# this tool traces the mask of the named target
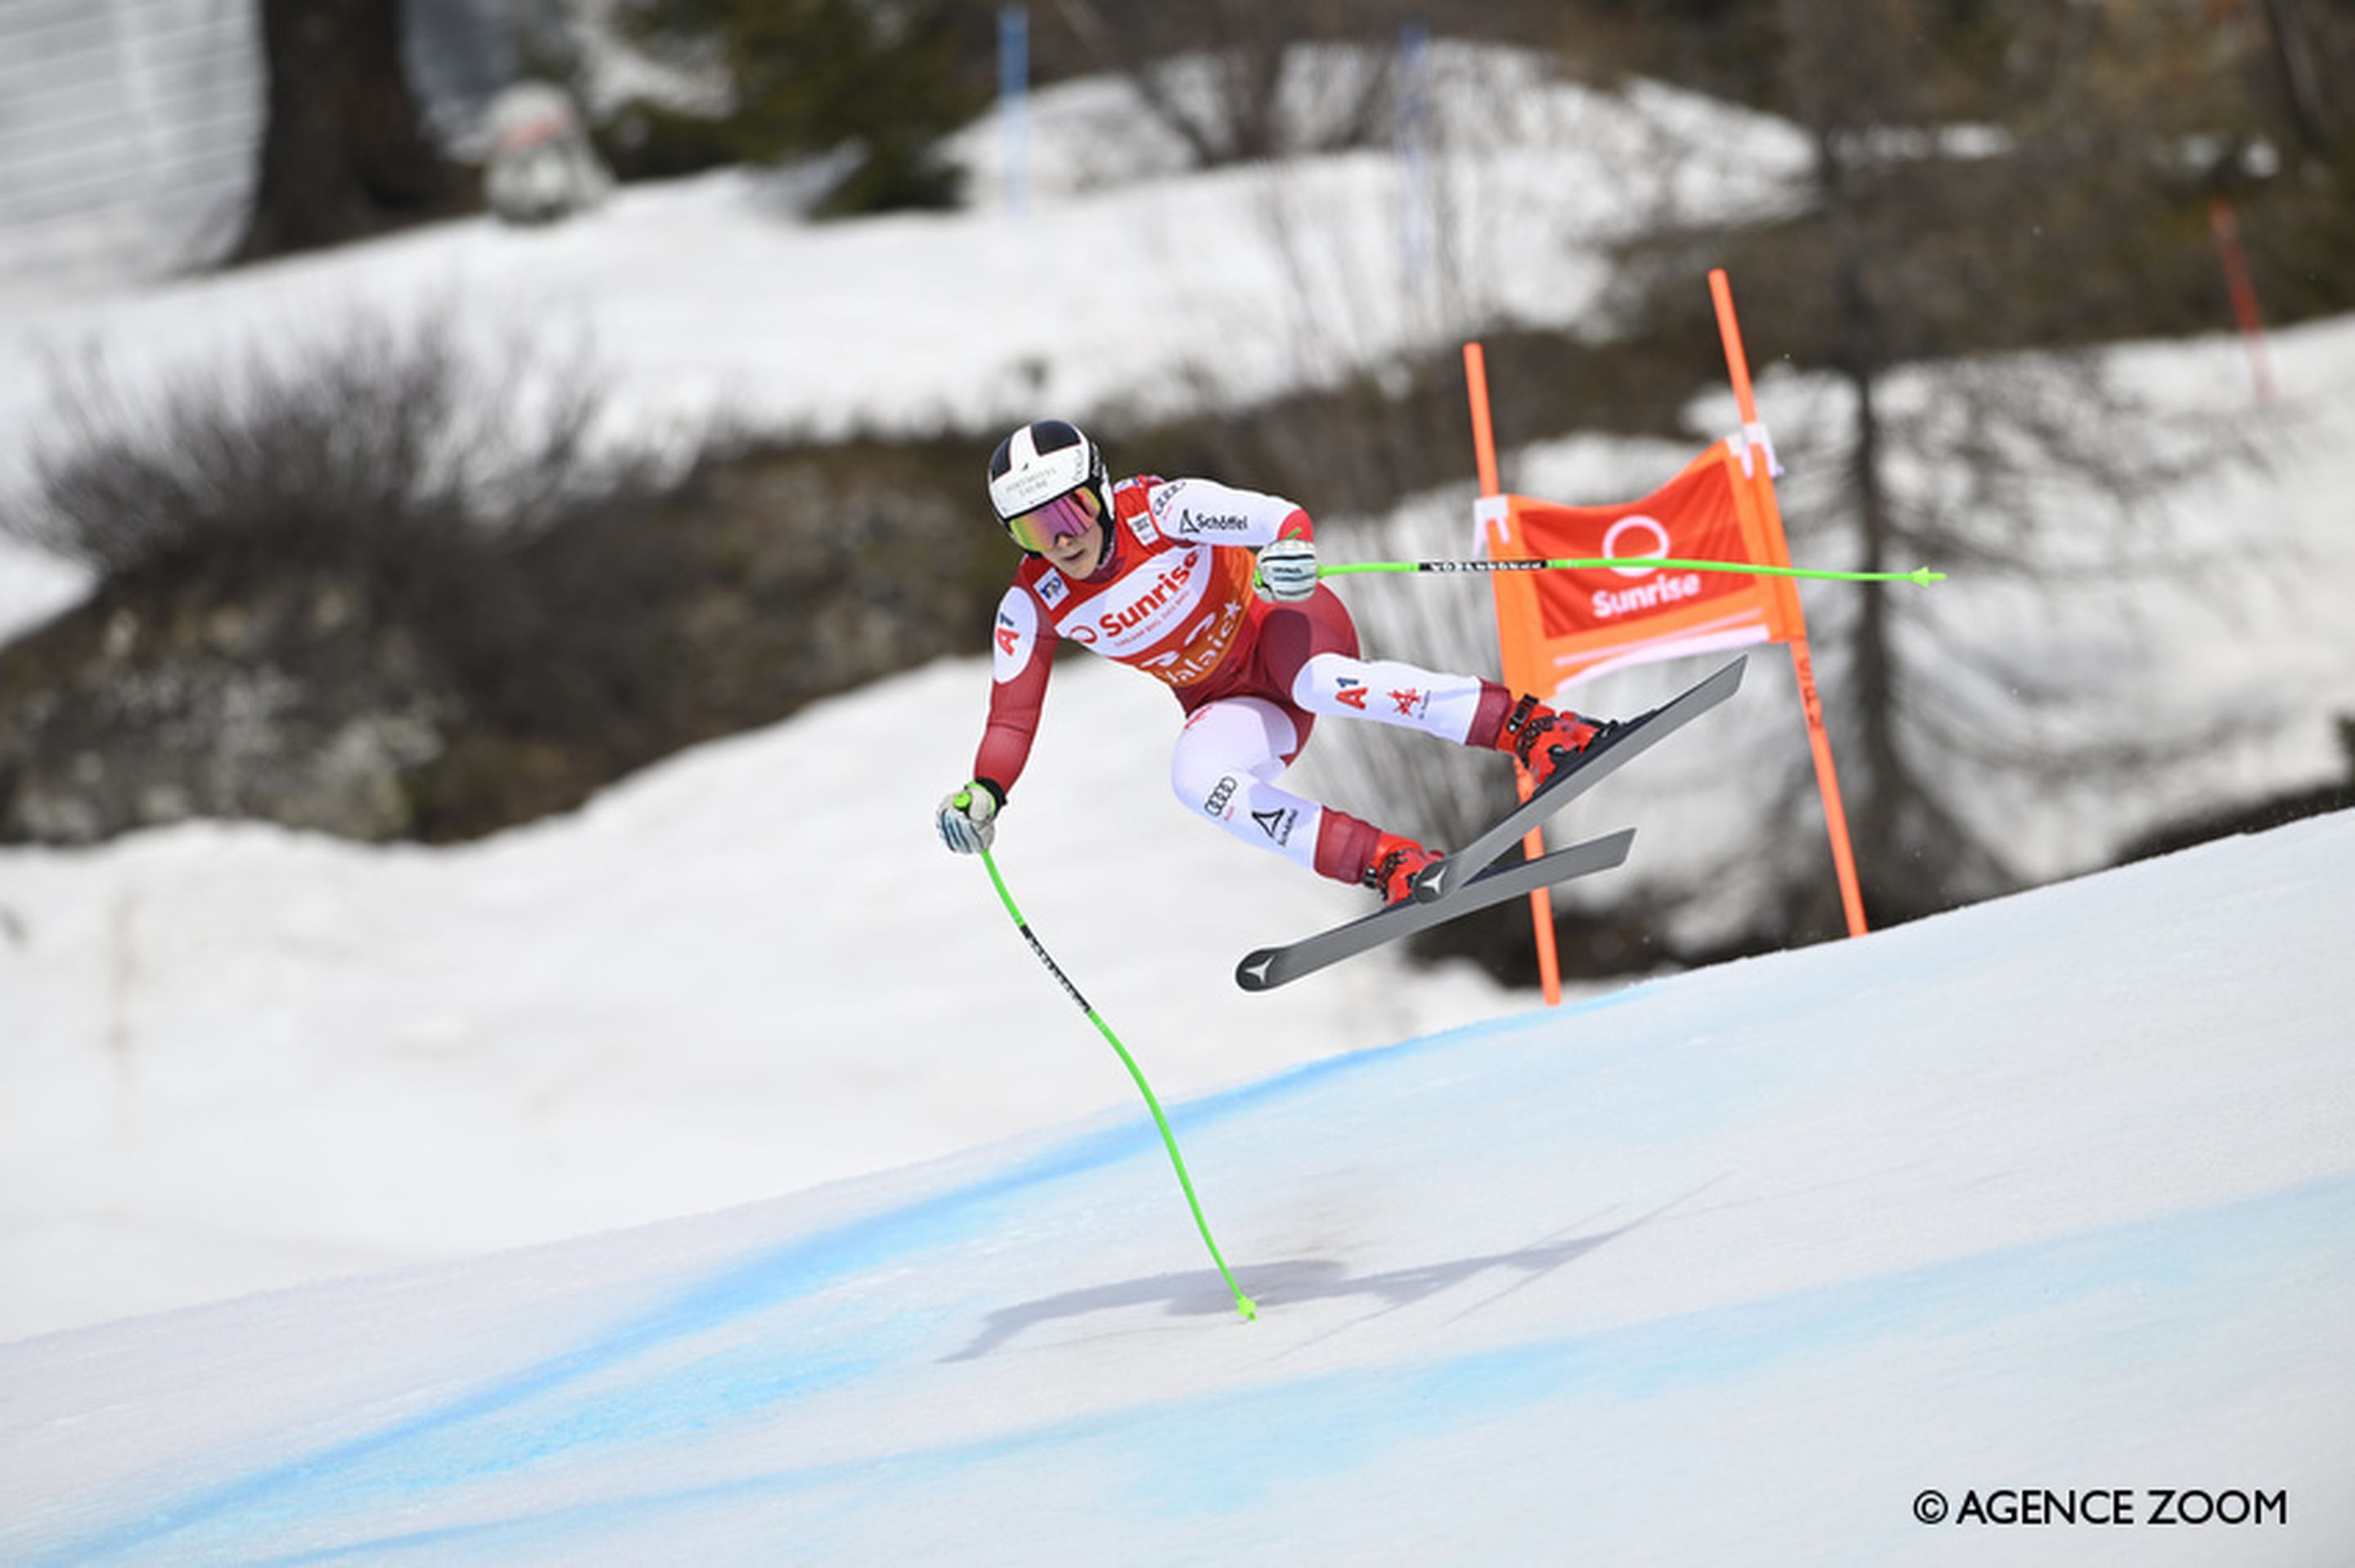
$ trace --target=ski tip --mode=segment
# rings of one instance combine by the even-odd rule
[[[1278,956],[1276,949],[1262,948],[1249,953],[1238,963],[1235,972],[1235,980],[1239,987],[1246,991],[1258,992],[1271,989],[1276,981],[1270,978],[1270,969]]]

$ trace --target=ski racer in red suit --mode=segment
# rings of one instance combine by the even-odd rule
[[[1604,727],[1487,681],[1361,657],[1354,625],[1337,596],[1319,584],[1312,520],[1293,502],[1199,478],[1133,477],[1112,484],[1096,445],[1071,423],[1049,418],[1023,426],[998,445],[988,464],[988,493],[998,520],[1026,554],[996,614],[991,706],[970,782],[943,800],[935,820],[945,843],[964,854],[985,850],[1031,748],[1058,642],[1071,641],[1166,682],[1187,717],[1172,757],[1171,785],[1185,809],[1324,876],[1375,888],[1388,903],[1409,895],[1414,875],[1439,855],[1420,844],[1281,789],[1276,781],[1303,748],[1318,715],[1370,720],[1514,755],[1541,781]]]

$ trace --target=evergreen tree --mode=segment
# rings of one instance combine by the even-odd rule
[[[840,152],[850,165],[831,185],[821,207],[829,215],[954,205],[960,196],[960,174],[936,150],[940,138],[967,122],[989,102],[993,54],[988,12],[962,0],[647,0],[629,15],[633,35],[656,51],[721,62],[732,89],[732,108],[719,126],[724,144],[738,159],[764,163]]]

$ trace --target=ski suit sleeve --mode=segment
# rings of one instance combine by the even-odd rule
[[[975,761],[972,779],[992,789],[1002,805],[1027,763],[1049,683],[1057,637],[1043,622],[1036,597],[1018,582],[1007,589],[997,610],[993,633],[993,681],[988,719]]]
[[[1288,499],[1228,485],[1200,477],[1168,480],[1151,497],[1156,526],[1163,534],[1180,540],[1258,548],[1280,539],[1314,540],[1314,525],[1306,511]]]

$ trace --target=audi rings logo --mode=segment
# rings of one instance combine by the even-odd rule
[[[1671,552],[1671,538],[1666,526],[1655,518],[1636,513],[1618,519],[1604,535],[1601,554],[1613,558],[1656,559],[1668,557]],[[1648,567],[1610,568],[1619,575],[1632,578],[1646,577],[1659,568]],[[1621,541],[1633,534],[1636,537],[1636,546],[1622,550]]]
[[[1207,814],[1213,817],[1223,818],[1240,782],[1232,774],[1222,776],[1202,807]]]

